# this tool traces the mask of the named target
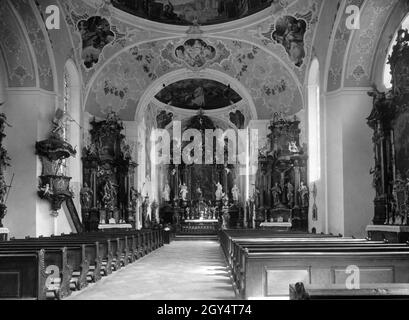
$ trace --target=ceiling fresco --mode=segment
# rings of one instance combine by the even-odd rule
[[[196,22],[202,25],[209,25],[222,23],[232,21],[243,18],[267,8],[274,2],[279,2],[275,0],[155,0],[151,1],[141,0],[112,0],[112,4],[117,8],[139,17],[158,22],[176,25],[191,25]]]
[[[164,88],[161,92],[156,95],[156,99],[165,104],[180,108],[196,110],[200,108],[207,110],[223,108],[234,104],[242,100],[241,96],[236,92],[224,84],[212,80],[202,79],[186,79],[172,84]]]
[[[91,114],[102,115],[112,110],[120,112],[122,118],[133,120],[139,100],[148,87],[156,80],[169,73],[186,67],[185,61],[178,60],[174,49],[186,42],[180,39],[180,44],[174,41],[165,41],[153,42],[134,47],[121,54],[107,65],[97,77],[92,88],[87,105],[87,109]],[[207,44],[220,49],[224,53],[219,58],[206,64],[206,70],[215,70],[221,72],[241,82],[243,86],[247,88],[257,107],[259,118],[269,118],[276,112],[283,112],[289,115],[295,114],[303,108],[302,95],[294,78],[283,64],[271,55],[267,55],[257,47],[237,41],[214,39],[204,39]]]

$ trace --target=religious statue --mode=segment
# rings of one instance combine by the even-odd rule
[[[198,197],[199,200],[201,201],[203,198],[203,193],[200,187],[199,186],[197,190],[196,190]]]
[[[164,188],[162,196],[164,201],[166,202],[170,202],[170,192],[171,192],[169,184],[166,184]]]
[[[309,190],[308,188],[302,180],[301,183],[298,192],[299,190],[300,198],[300,203],[303,208],[308,207],[309,203]]]
[[[138,202],[140,200],[141,196],[140,192],[139,192],[132,186],[130,189],[130,199],[132,210],[135,211],[137,210]]]
[[[239,197],[240,191],[238,187],[236,186],[238,185],[234,185],[234,187],[233,187],[231,192],[232,192],[233,201],[237,203],[239,201]]]
[[[274,186],[271,190],[272,194],[273,205],[276,206],[277,206],[281,203],[280,198],[282,194],[282,190],[279,184],[276,182]]]
[[[215,192],[216,197],[216,201],[221,201],[223,197],[223,188],[219,181],[216,185],[216,194]]]
[[[182,200],[185,201],[187,201],[188,187],[187,189],[186,183],[182,183],[184,184],[180,186],[180,190],[179,195],[180,195]]]
[[[0,175],[0,204],[4,205],[7,199],[6,198],[9,188],[5,180],[4,175]]]
[[[93,191],[89,187],[87,183],[85,183],[83,188],[81,189],[80,194],[81,205],[83,209],[89,209],[92,207],[93,195]]]
[[[105,184],[104,189],[102,200],[104,207],[104,209],[111,211],[115,210],[114,209],[115,202],[116,192],[115,188],[110,180],[107,180]]]
[[[288,205],[291,207],[293,205],[294,201],[294,188],[290,181],[287,184],[287,197]]]

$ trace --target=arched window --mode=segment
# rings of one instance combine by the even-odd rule
[[[405,19],[402,22],[395,34],[392,42],[389,48],[387,58],[385,64],[383,75],[383,83],[386,89],[391,89],[392,87],[392,78],[390,65],[388,64],[388,60],[390,56],[397,41],[397,37],[399,29],[408,29],[409,31],[409,15],[407,15]]]
[[[321,127],[320,118],[320,85],[319,62],[315,57],[310,67],[308,83],[308,118],[309,162],[309,177],[310,183],[317,182],[321,178],[320,143],[320,125]]]

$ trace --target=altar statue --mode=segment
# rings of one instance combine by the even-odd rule
[[[199,186],[197,190],[196,190],[198,197],[199,200],[202,200],[203,198],[203,193],[200,187]]]
[[[275,183],[274,187],[271,189],[272,195],[273,205],[276,206],[280,204],[281,203],[280,199],[281,193],[282,195],[282,190],[278,183]]]
[[[92,189],[90,188],[89,187],[87,183],[85,183],[83,188],[81,189],[80,194],[81,206],[85,209],[89,209],[92,207],[93,193]]]
[[[216,194],[216,201],[221,201],[223,197],[223,188],[219,181],[216,185],[217,189],[216,190],[215,196]]]
[[[163,191],[163,195],[162,196],[165,202],[170,202],[170,190],[171,192],[169,184],[166,184]]]
[[[308,207],[309,199],[309,190],[307,186],[305,185],[303,181],[302,180],[300,186],[299,190],[300,198],[300,203],[303,208],[306,207]]]
[[[236,186],[238,185],[234,185],[234,187],[233,187],[231,192],[232,192],[233,201],[236,202],[240,201],[239,200],[239,197],[240,191],[238,187]]]
[[[287,185],[287,197],[288,205],[291,206],[294,202],[294,188],[292,184],[290,183],[292,182],[288,182]]]
[[[185,182],[184,184],[180,186],[180,190],[179,195],[180,195],[182,200],[184,201],[188,201],[187,200],[188,189]]]

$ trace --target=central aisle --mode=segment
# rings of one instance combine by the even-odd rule
[[[159,249],[138,261],[123,268],[86,289],[78,293],[74,293],[69,299],[74,300],[221,300],[231,300],[236,298],[227,270],[223,254],[218,242],[208,241],[176,241]]]

